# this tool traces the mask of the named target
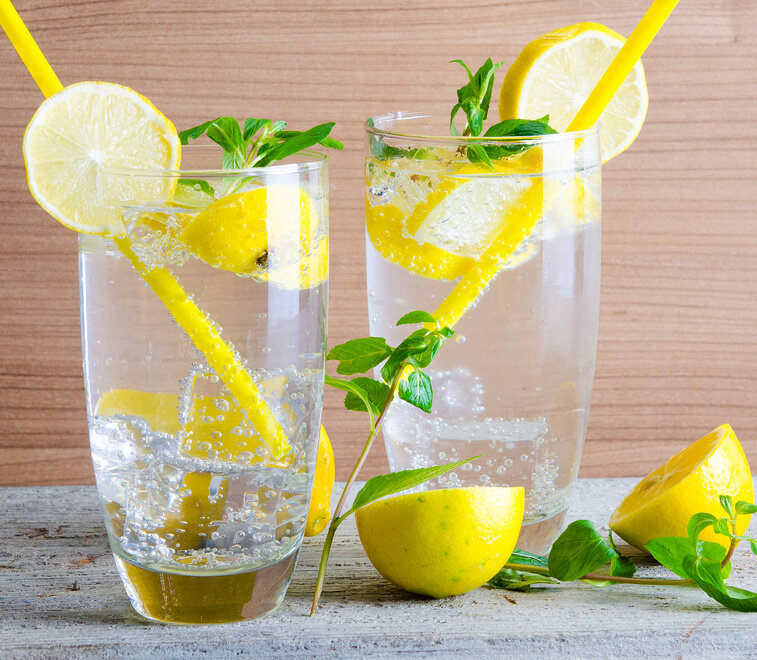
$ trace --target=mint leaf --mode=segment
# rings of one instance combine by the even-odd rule
[[[632,577],[636,572],[637,568],[635,564],[630,558],[620,555],[613,540],[612,532],[610,532],[608,536],[608,545],[616,555],[610,559],[610,573],[612,576],[625,577]]]
[[[337,373],[344,375],[350,375],[358,373],[363,373],[377,366],[391,355],[393,349],[387,345],[385,339],[380,337],[370,337],[350,340],[331,349],[326,356],[326,360],[339,360],[340,362],[337,368]]]
[[[435,336],[431,338],[423,352],[414,354],[408,357],[408,361],[413,365],[420,368],[424,368],[430,365],[430,364],[445,342],[442,336]]]
[[[182,145],[187,145],[190,139],[196,139],[203,135],[209,126],[217,120],[210,120],[189,129],[183,130],[178,133],[179,138]]]
[[[231,167],[224,166],[224,169],[242,168],[245,164],[245,145],[241,129],[238,121],[232,117],[220,117],[211,122],[207,127],[206,133],[209,138],[221,146],[224,150],[225,154],[232,165]]]
[[[533,584],[556,584],[559,582],[550,577],[538,574],[507,568],[502,568],[487,584],[494,588],[503,589],[515,591],[528,592]]]
[[[438,324],[434,317],[429,313],[422,310],[415,310],[417,311],[412,311],[404,315],[397,321],[396,326],[419,323],[432,323],[437,326]]]
[[[298,132],[294,132],[294,136],[286,138],[277,146],[269,150],[256,164],[256,166],[265,166],[277,160],[281,160],[287,157],[317,144],[327,137],[336,123],[328,122],[314,127],[306,131]]]
[[[548,559],[548,565],[551,575],[560,581],[570,581],[578,579],[609,562],[617,553],[609,547],[595,529],[592,523],[586,519],[572,522],[557,539],[551,548]]]
[[[645,547],[655,560],[677,575],[685,579],[689,577],[683,567],[683,559],[690,555],[698,555],[721,564],[727,554],[724,547],[718,543],[699,540],[696,545],[688,537],[659,537],[650,541]]]
[[[384,405],[385,400],[378,403],[380,387],[386,388],[386,394],[388,394],[388,388],[384,385],[368,378],[357,378],[349,381],[339,379],[326,375],[325,378],[325,383],[330,386],[347,392],[344,404],[348,410],[365,411],[369,411],[374,415],[379,414]],[[376,385],[368,384],[366,381],[377,384]]]
[[[401,471],[375,477],[369,479],[357,494],[351,509],[341,517],[346,517],[358,509],[386,496],[401,492],[415,487],[425,482],[436,478],[454,469],[481,457],[476,456],[471,458],[439,466]]]
[[[725,511],[728,514],[729,518],[734,518],[735,514],[734,508],[733,501],[732,497],[728,495],[720,495],[719,499],[721,506]]]
[[[547,557],[527,552],[527,551],[515,548],[507,563],[523,564],[548,568],[548,561]]]
[[[757,593],[725,585],[719,562],[689,554],[683,560],[682,564],[687,577],[691,579],[709,596],[729,609],[745,612],[757,612]]]
[[[209,184],[207,180],[201,179],[180,178],[177,182],[177,189],[172,200],[182,205],[186,199],[194,200],[197,196],[187,190],[190,189],[195,192],[201,192],[210,197],[208,203],[212,202],[215,197],[215,189]]]
[[[384,381],[390,383],[393,379],[408,357],[414,354],[420,354],[424,352],[428,345],[428,339],[429,331],[422,328],[412,333],[395,348],[392,354],[382,368],[381,374]]]
[[[692,542],[695,543],[700,535],[707,527],[714,526],[717,519],[710,513],[702,512],[693,515],[690,519],[687,525],[687,533]]]
[[[245,141],[249,140],[263,127],[272,125],[270,119],[249,118],[245,120],[243,132],[243,137]]]
[[[458,63],[465,69],[468,79],[468,83],[456,91],[458,101],[452,109],[450,117],[450,131],[452,135],[460,135],[454,123],[456,116],[461,109],[465,113],[466,121],[462,135],[480,136],[483,129],[483,122],[487,117],[493,88],[494,74],[505,62],[499,62],[494,64],[489,57],[476,72],[472,73],[469,67],[461,60],[453,60],[449,63]]]
[[[548,125],[548,115],[543,118],[536,120],[514,119],[505,120],[490,127],[483,137],[497,138],[502,137],[520,137],[537,136],[556,133],[557,131]],[[490,165],[492,160],[508,157],[524,151],[530,147],[525,144],[486,144],[468,148],[467,157],[472,162],[484,162]],[[486,157],[482,156],[481,151],[485,151]]]
[[[751,503],[744,501],[738,501],[735,506],[735,511],[736,515],[749,515],[757,513],[757,504]]]
[[[417,369],[413,369],[407,376],[403,377],[399,384],[398,390],[398,394],[400,398],[420,409],[427,413],[431,412],[433,400],[433,390],[430,378],[424,373]]]

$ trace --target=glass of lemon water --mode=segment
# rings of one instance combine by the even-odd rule
[[[382,427],[391,470],[418,468],[481,455],[480,459],[427,484],[429,488],[472,486],[525,486],[527,510],[518,546],[538,553],[547,549],[561,529],[578,469],[587,423],[595,362],[599,306],[601,158],[597,130],[519,138],[449,137],[449,116],[397,112],[367,121],[366,200],[367,286],[371,336],[384,336],[391,346],[402,340],[404,331],[393,323],[406,312],[423,308],[457,331],[428,369],[435,390],[431,415],[397,399],[392,405]],[[476,156],[485,150],[491,165]]]
[[[217,623],[258,617],[276,607],[284,597],[302,539],[312,484],[322,405],[328,289],[327,158],[305,152],[274,166],[238,171],[207,169],[219,159],[217,147],[185,147],[180,171],[119,170],[106,172],[112,186],[125,181],[124,189],[140,190],[140,181],[164,180],[165,198],[121,206],[131,250],[152,279],[153,288],[147,287],[111,240],[81,234],[79,263],[84,366],[90,436],[97,485],[118,570],[135,610],[153,620],[187,623]],[[194,310],[179,316],[208,324],[209,340],[199,348],[168,310],[177,305]],[[244,406],[226,385],[239,380],[242,369],[249,397]],[[210,364],[206,355],[224,343],[231,356],[226,364]]]

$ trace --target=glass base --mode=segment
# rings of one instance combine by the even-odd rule
[[[139,614],[148,619],[165,623],[194,624],[215,624],[235,622],[259,617],[275,609],[283,600],[299,553],[295,551],[276,564],[254,571],[223,575],[189,575],[156,571],[135,565],[114,554],[114,558],[120,575],[132,605]]]
[[[548,518],[524,525],[521,530],[516,546],[520,549],[536,554],[542,555],[546,555],[555,539],[557,538],[563,529],[567,512],[567,508],[562,511]]]

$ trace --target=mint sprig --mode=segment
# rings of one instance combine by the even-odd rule
[[[744,501],[734,502],[730,496],[721,495],[719,499],[726,516],[718,518],[710,513],[695,513],[687,524],[687,537],[664,537],[651,540],[645,547],[657,561],[683,579],[664,579],[635,577],[636,567],[630,558],[621,556],[616,548],[611,535],[607,541],[598,533],[590,521],[582,520],[572,522],[554,543],[547,558],[516,549],[502,571],[489,582],[491,587],[523,591],[529,590],[531,585],[547,582],[580,580],[601,586],[613,583],[626,583],[656,585],[697,585],[709,596],[729,609],[747,612],[757,612],[757,593],[725,584],[731,569],[730,560],[739,541],[749,541],[752,552],[757,555],[757,539],[735,533],[737,517],[757,513],[757,505]],[[717,533],[729,539],[728,550],[721,544],[700,539],[702,532],[710,527]],[[608,566],[610,572],[594,573]]]
[[[324,542],[314,596],[310,614],[315,613],[323,586],[330,550],[336,530],[343,520],[357,509],[385,496],[422,484],[474,459],[438,466],[394,473],[370,479],[357,495],[352,508],[345,513],[341,514],[349,490],[357,477],[390,406],[397,397],[430,414],[433,401],[433,390],[430,377],[422,370],[428,367],[447,339],[455,335],[452,329],[443,326],[427,311],[417,310],[406,314],[398,320],[397,326],[419,324],[424,326],[412,332],[396,347],[389,346],[384,338],[370,337],[350,340],[331,349],[326,357],[337,362],[337,374],[348,376],[363,373],[381,366],[381,379],[359,376],[349,379],[325,376],[326,385],[345,391],[344,405],[347,410],[368,412],[369,418],[369,434],[361,454],[341,494]]]

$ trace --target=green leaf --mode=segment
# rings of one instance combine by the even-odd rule
[[[434,335],[423,352],[409,356],[407,361],[411,364],[420,368],[424,368],[430,365],[434,358],[438,353],[444,343],[444,338],[435,333],[431,333]]]
[[[714,521],[713,526],[713,530],[717,533],[729,537],[729,538],[733,536],[729,525],[730,521],[729,518],[719,518]]]
[[[696,542],[701,533],[708,527],[713,526],[716,520],[716,517],[710,513],[703,512],[692,515],[687,525],[687,533],[692,542]]]
[[[728,495],[720,495],[719,499],[721,506],[728,515],[732,519],[735,515],[733,501],[732,497]]]
[[[467,84],[457,90],[457,96],[458,102],[453,108],[450,115],[450,130],[452,135],[460,135],[454,123],[457,113],[462,109],[467,119],[463,134],[476,136],[481,135],[483,128],[483,121],[487,118],[493,88],[494,74],[503,64],[501,61],[495,65],[489,57],[476,72],[472,73],[469,67],[461,60],[452,60],[451,63],[458,63],[465,69],[468,79]]]
[[[659,537],[651,540],[645,547],[649,551],[653,558],[672,572],[685,579],[689,577],[683,567],[683,559],[690,555],[700,555],[705,558],[721,564],[727,552],[724,547],[717,543],[705,541],[698,541],[696,547],[689,537]]]
[[[372,415],[380,414],[388,394],[389,388],[385,385],[369,378],[357,378],[348,381],[325,375],[325,383],[330,386],[347,392],[344,404],[348,410],[359,411],[370,411]],[[384,392],[384,399],[379,403],[381,390]],[[368,381],[375,384],[368,384]]]
[[[446,338],[451,338],[455,333],[455,331],[450,328],[446,326],[442,328],[439,331],[442,336]]]
[[[328,136],[335,124],[334,122],[328,122],[314,127],[306,131],[298,132],[292,137],[287,139],[266,153],[263,158],[256,162],[256,166],[265,166],[275,161],[284,159],[292,155],[319,143]]]
[[[729,609],[745,612],[757,612],[757,593],[726,585],[718,562],[693,555],[689,555],[683,558],[683,568],[687,576],[695,582],[709,596]]]
[[[192,192],[201,192],[212,198],[209,202],[213,201],[215,197],[215,189],[204,179],[198,179],[180,178],[177,182],[177,190],[173,197],[173,201],[181,204],[183,199],[188,198],[192,199],[197,197]],[[181,190],[183,188],[189,190]]]
[[[378,476],[368,480],[356,496],[353,504],[349,511],[339,518],[344,518],[358,509],[386,496],[398,493],[415,487],[430,480],[434,479],[454,469],[479,458],[479,455],[471,458],[439,466],[394,472],[389,474]]]
[[[387,345],[384,338],[376,337],[370,337],[350,340],[331,349],[325,358],[329,360],[338,360],[337,373],[344,375],[350,375],[358,373],[363,373],[377,366],[392,354],[393,349]]]
[[[410,355],[423,353],[428,345],[429,341],[429,331],[424,328],[422,328],[410,334],[399,346],[395,348],[392,354],[382,368],[381,373],[383,380],[388,383],[392,381],[399,370],[405,361]]]
[[[190,139],[196,139],[203,135],[209,126],[217,120],[210,120],[186,130],[181,131],[178,133],[181,144],[186,145]]]
[[[510,563],[523,564],[548,568],[548,561],[547,557],[534,554],[518,548],[515,548],[507,562]]]
[[[570,524],[554,543],[550,551],[548,559],[548,565],[551,575],[560,581],[569,581],[578,579],[609,562],[617,553],[611,549],[598,533],[591,522],[586,520],[579,520]]]
[[[757,513],[757,504],[751,503],[744,501],[738,501],[735,506],[735,511],[736,515],[749,515]]]
[[[403,377],[399,384],[398,390],[398,394],[400,398],[420,409],[427,413],[431,412],[433,400],[433,390],[430,378],[424,373],[417,369],[413,369],[407,376]]]
[[[467,157],[472,162],[483,162],[493,171],[495,170],[487,150],[488,146],[476,145],[470,145],[467,150]]]
[[[235,159],[236,167],[240,168],[244,166],[245,152],[245,147],[241,129],[238,121],[232,117],[221,117],[214,120],[207,126],[206,133],[209,138],[221,146],[226,154],[233,154]]]
[[[529,592],[533,584],[557,584],[558,581],[544,575],[506,568],[502,568],[488,583],[491,587],[515,591]]]
[[[245,141],[249,140],[262,128],[271,124],[271,119],[253,118],[249,118],[245,120],[243,132],[243,137]]]
[[[637,568],[635,564],[630,558],[620,555],[613,540],[612,532],[610,532],[608,536],[608,542],[609,546],[616,554],[610,561],[610,573],[612,576],[625,577],[632,577],[636,572]]]
[[[344,147],[343,143],[331,137],[326,137],[320,141],[320,144],[325,147],[332,148],[338,150],[342,150]],[[276,138],[285,139],[290,139],[302,133],[301,131],[278,131],[275,136]]]
[[[431,323],[438,325],[434,317],[428,312],[421,310],[415,310],[417,311],[412,311],[402,316],[396,323],[397,326],[408,324],[423,323]]]
[[[346,409],[353,411],[363,412],[367,412],[365,405],[365,398],[369,402],[371,411],[376,415],[380,414],[384,407],[389,393],[389,387],[382,383],[374,379],[366,377],[358,377],[351,380],[350,382],[363,390],[363,398],[353,391],[346,394],[344,404]]]

